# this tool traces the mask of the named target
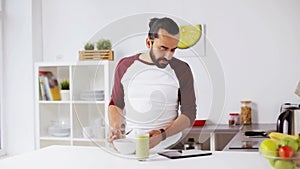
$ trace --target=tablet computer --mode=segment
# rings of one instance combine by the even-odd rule
[[[172,159],[187,158],[192,157],[205,156],[212,155],[212,152],[208,151],[196,150],[168,150],[170,151],[160,152],[158,154],[166,157]]]

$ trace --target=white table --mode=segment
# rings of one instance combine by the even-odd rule
[[[187,169],[187,167],[218,169],[233,169],[237,168],[242,169],[255,169],[262,168],[266,169],[269,167],[267,162],[260,156],[258,152],[213,152],[213,155],[209,156],[187,158],[183,159],[169,159],[158,155],[146,161],[139,161],[135,159],[130,159],[121,157],[103,150],[98,147],[87,147],[65,146],[52,146],[31,152],[19,155],[0,160],[0,169],[103,169],[107,168],[112,169],[128,168],[133,169],[145,169],[149,168],[168,169]]]

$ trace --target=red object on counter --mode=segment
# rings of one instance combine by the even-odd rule
[[[206,121],[207,120],[195,120],[193,124],[193,126],[204,126]]]
[[[230,126],[234,126],[240,123],[239,120],[239,113],[230,113],[229,116],[229,124]]]
[[[281,146],[278,151],[278,153],[281,158],[281,159],[286,160],[290,159],[293,155],[294,153],[294,152],[293,148],[292,148],[288,146]]]

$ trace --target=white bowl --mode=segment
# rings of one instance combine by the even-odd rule
[[[131,154],[135,153],[136,145],[134,140],[133,139],[125,138],[121,138],[123,139],[118,139],[113,141],[113,144],[117,151],[122,154]]]
[[[57,137],[66,137],[70,135],[70,127],[58,126],[52,126],[48,128],[48,131],[50,135]]]

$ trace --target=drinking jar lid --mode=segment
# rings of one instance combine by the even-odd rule
[[[251,100],[242,100],[241,103],[251,103]]]

